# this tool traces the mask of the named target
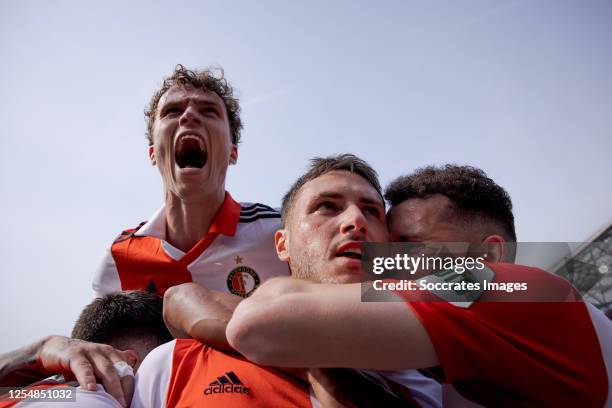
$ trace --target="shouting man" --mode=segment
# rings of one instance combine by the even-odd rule
[[[178,65],[173,73],[153,96],[146,114],[148,120],[147,137],[149,145],[148,152],[151,163],[159,169],[163,183],[164,205],[148,221],[121,233],[114,243],[94,279],[93,286],[97,296],[117,290],[153,290],[162,294],[169,286],[192,281],[212,289],[246,297],[262,282],[271,276],[288,276],[288,268],[275,257],[272,234],[277,230],[280,216],[277,211],[263,204],[238,204],[225,189],[228,166],[237,164],[241,125],[239,101],[233,96],[233,89],[223,77],[210,70],[192,71]]]

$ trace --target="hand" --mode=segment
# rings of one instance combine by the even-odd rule
[[[45,370],[56,373],[60,373],[69,378],[75,377],[83,389],[90,391],[96,391],[96,378],[103,384],[107,392],[113,396],[122,406],[127,407],[132,397],[134,385],[132,376],[127,376],[120,379],[113,364],[120,361],[125,361],[133,367],[136,363],[134,356],[130,351],[119,351],[108,345],[101,344],[72,339],[62,336],[51,336],[43,342],[36,356],[38,364]]]

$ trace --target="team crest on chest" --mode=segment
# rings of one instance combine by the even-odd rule
[[[239,256],[236,256],[235,261],[237,266],[230,272],[227,278],[227,284],[229,291],[233,294],[246,298],[260,285],[260,278],[254,269],[245,265],[241,265],[243,259]]]

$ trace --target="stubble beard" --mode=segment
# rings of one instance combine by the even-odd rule
[[[312,282],[330,284],[336,284],[340,283],[339,278],[331,274],[325,273],[325,261],[321,255],[314,255],[316,254],[305,252],[307,253],[301,253],[297,259],[293,258],[291,262],[291,270],[294,277],[300,279],[307,280]]]
[[[296,257],[292,257],[291,268],[293,276],[297,278],[314,282],[323,283],[325,279],[322,276],[322,256],[307,248],[306,250],[302,252]]]

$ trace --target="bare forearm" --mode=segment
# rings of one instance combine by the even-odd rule
[[[425,330],[410,308],[402,302],[365,303],[360,300],[361,284],[338,285],[297,282],[295,287],[288,286],[288,293],[265,296],[265,292],[246,300],[236,310],[228,326],[228,340],[237,350],[251,360],[264,365],[313,367],[343,367],[381,369],[421,368],[438,365],[438,360],[430,340]]]
[[[168,327],[173,335],[178,338],[190,337],[217,348],[233,351],[227,340],[225,330],[235,308],[241,300],[236,296],[207,289],[193,283],[175,286],[167,291],[164,298],[164,318]]]
[[[0,386],[24,386],[42,379],[52,374],[46,370],[38,363],[38,355],[44,343],[50,337],[46,337],[29,345],[0,356]]]

